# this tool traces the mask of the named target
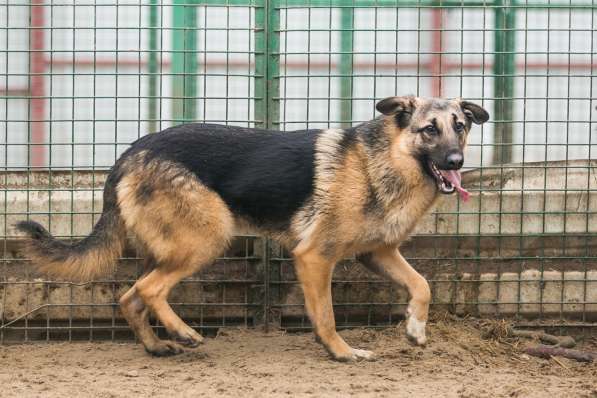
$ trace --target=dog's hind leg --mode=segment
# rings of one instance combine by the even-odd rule
[[[175,355],[184,351],[180,345],[171,341],[163,340],[159,339],[154,332],[149,322],[149,310],[139,295],[135,285],[120,298],[120,304],[121,310],[125,318],[137,337],[149,353],[156,356],[162,356]]]
[[[143,171],[123,177],[118,188],[118,197],[122,216],[128,228],[142,245],[154,264],[153,270],[136,283],[129,297],[124,298],[127,309],[143,308],[153,312],[173,339],[181,344],[193,347],[201,343],[203,339],[199,333],[182,321],[174,312],[167,301],[170,291],[180,280],[193,274],[212,261],[226,249],[233,232],[234,222],[231,212],[221,198],[198,181],[195,177],[176,167],[159,163],[146,169],[156,168],[152,174]],[[141,324],[139,317],[133,316],[131,327]],[[137,326],[136,331],[148,335],[146,328]],[[146,337],[150,347],[153,343],[152,337]]]
[[[385,247],[372,252],[358,256],[357,259],[364,265],[371,270],[383,276],[390,278],[394,282],[405,285],[411,295],[411,299],[408,306],[406,314],[407,318],[407,337],[413,342],[418,345],[424,345],[426,342],[425,328],[428,317],[429,306],[431,299],[431,294],[428,282],[405,260],[397,248],[393,247]]]
[[[191,347],[196,347],[203,341],[203,337],[196,331],[185,323],[173,310],[167,301],[168,296],[172,288],[182,279],[194,273],[194,270],[172,270],[166,267],[164,269],[160,268],[154,270],[145,278],[137,283],[136,287],[142,300],[147,306],[153,312],[163,325],[172,339],[178,343]]]
[[[169,233],[163,235],[154,241],[154,245],[147,245],[148,249],[152,251],[156,262],[155,268],[145,277],[137,282],[135,286],[139,296],[148,308],[153,312],[163,325],[173,340],[187,346],[194,347],[200,344],[203,339],[201,335],[177,316],[167,301],[169,294],[174,286],[181,280],[197,272],[204,266],[210,263],[226,249],[230,238],[231,232],[229,213],[222,210],[223,216],[217,220],[208,221],[204,224],[192,224],[193,215],[189,214],[187,218],[171,224]],[[204,208],[197,211],[206,211]]]
[[[321,342],[335,359],[341,361],[350,361],[360,359],[366,359],[370,360],[374,358],[374,354],[370,351],[355,349],[349,346],[336,331],[332,302],[331,285],[331,280],[335,262],[328,259],[316,250],[309,250],[299,253],[295,252],[295,268],[303,289],[305,300],[305,306],[312,323],[315,332]]]

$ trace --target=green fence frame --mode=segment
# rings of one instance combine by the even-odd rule
[[[174,0],[173,15],[173,26],[175,30],[172,39],[172,73],[176,75],[173,81],[173,119],[182,122],[194,121],[196,114],[196,97],[198,82],[197,44],[193,32],[197,27],[196,6],[246,6],[255,7],[255,117],[257,128],[276,128],[279,117],[279,83],[277,79],[280,70],[279,43],[279,12],[281,7],[332,7],[341,9],[341,59],[339,71],[341,77],[340,112],[344,127],[352,123],[352,108],[353,34],[354,8],[418,7],[446,9],[455,8],[494,8],[495,22],[495,41],[493,74],[495,99],[493,113],[495,123],[494,142],[498,149],[493,151],[493,164],[509,163],[512,159],[511,147],[512,139],[512,128],[515,64],[515,31],[516,27],[515,10],[519,8],[590,9],[592,5],[560,2],[534,3],[526,1],[504,0],[483,1],[469,0],[266,0]],[[152,52],[150,56],[150,71],[152,75],[157,73],[157,41],[152,33]],[[152,0],[152,10],[149,16],[151,26],[157,23],[157,2]],[[155,97],[157,80],[150,80],[151,96]],[[157,117],[156,104],[153,100],[150,104],[152,119]]]
[[[173,95],[176,99],[173,101],[172,110],[173,119],[181,121],[179,123],[195,121],[196,117],[197,73],[198,68],[197,55],[196,28],[197,30],[197,10],[195,6],[189,4],[183,0],[174,0],[173,14],[172,55],[173,91]]]
[[[494,141],[493,164],[511,163],[512,158],[511,146],[512,140],[512,122],[514,115],[514,86],[515,64],[515,30],[516,26],[515,9],[511,7],[508,0],[496,0],[495,15],[495,29],[494,38],[495,42],[493,74],[494,84],[494,105],[493,118],[495,122]]]

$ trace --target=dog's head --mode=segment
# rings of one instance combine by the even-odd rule
[[[460,99],[422,98],[412,96],[390,97],[377,103],[376,109],[385,115],[386,126],[392,126],[391,130],[396,136],[399,146],[398,151],[416,157],[427,174],[436,181],[439,190],[443,193],[451,193],[460,188],[460,175],[457,171],[463,166],[464,158],[464,150],[467,144],[468,135],[472,125],[485,123],[489,118],[488,112],[479,105]]]

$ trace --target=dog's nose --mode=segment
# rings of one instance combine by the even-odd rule
[[[450,154],[449,154],[446,159],[446,163],[448,167],[448,169],[453,170],[457,170],[461,168],[463,164],[464,159],[462,153],[458,152],[454,152]]]

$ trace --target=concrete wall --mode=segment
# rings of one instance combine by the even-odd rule
[[[526,164],[524,170],[515,165],[501,169],[466,172],[463,181],[473,194],[469,203],[461,203],[455,196],[443,197],[436,210],[421,222],[414,237],[404,245],[404,252],[416,267],[431,280],[435,303],[462,314],[471,313],[486,316],[519,314],[531,317],[539,315],[595,318],[597,314],[597,221],[597,161],[580,160],[565,162]],[[1,177],[7,183],[0,204],[7,212],[0,215],[0,226],[5,226],[2,262],[0,266],[0,318],[5,324],[29,314],[28,319],[107,319],[121,317],[112,305],[142,270],[133,250],[128,250],[111,280],[78,285],[45,281],[32,273],[26,262],[18,256],[19,237],[12,225],[30,213],[30,217],[48,226],[53,234],[64,237],[81,236],[88,233],[101,208],[101,189],[106,176],[104,172],[52,172],[51,182],[47,173],[9,173]],[[190,280],[176,289],[171,299],[173,303],[191,303],[177,308],[185,318],[257,317],[262,308],[263,293],[260,239],[243,238],[237,241],[227,256],[194,280]],[[336,267],[334,297],[342,313],[356,316],[370,314],[402,314],[407,297],[406,291],[376,279],[358,264],[348,261]],[[301,289],[294,281],[290,263],[273,261],[272,269],[271,301],[277,315],[292,317],[303,315]],[[251,306],[235,305],[250,302]],[[370,306],[358,304],[376,303]]]

